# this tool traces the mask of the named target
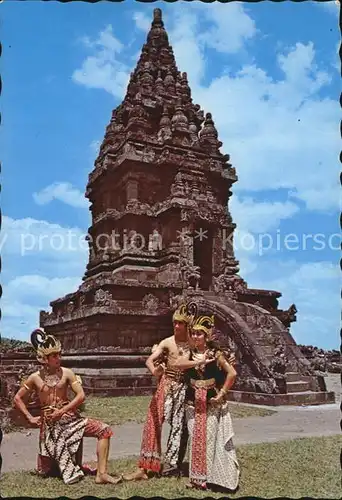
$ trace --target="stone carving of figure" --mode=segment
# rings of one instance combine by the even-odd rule
[[[152,233],[152,234],[149,235],[149,251],[153,251],[155,252],[159,250],[162,250],[162,236],[158,231],[157,229],[154,229]]]
[[[244,281],[241,277],[237,275],[232,272],[234,270],[230,265],[226,265],[223,273],[217,277],[213,278],[213,285],[215,293],[222,293],[229,292],[234,298],[237,294],[237,292],[242,292],[246,289],[246,285]]]
[[[184,300],[184,297],[181,295],[175,294],[171,292],[169,300],[169,305],[171,310],[176,310]]]
[[[199,284],[201,276],[200,269],[200,268],[201,267],[192,265],[185,259],[184,258],[181,264],[181,272],[183,284],[184,288],[192,288],[196,290],[200,289],[199,288]]]
[[[71,314],[73,312],[74,308],[74,303],[73,301],[69,301],[67,304],[66,308],[66,312],[69,314]]]
[[[145,295],[142,301],[142,304],[145,311],[152,314],[157,312],[159,306],[159,302],[157,298],[152,294],[148,294],[146,295]]]
[[[113,300],[112,297],[111,293],[102,289],[98,289],[95,293],[94,300],[95,304],[101,306],[106,306],[111,305]]]

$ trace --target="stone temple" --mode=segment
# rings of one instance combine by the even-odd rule
[[[135,70],[131,74],[125,98],[113,112],[86,189],[86,196],[91,204],[92,224],[88,231],[89,261],[81,284],[76,291],[51,302],[51,312],[40,311],[40,325],[61,340],[64,352],[64,363],[82,376],[86,393],[97,395],[150,394],[155,383],[143,364],[153,344],[172,334],[172,313],[181,298],[193,298],[216,317],[217,334],[220,341],[236,351],[238,378],[230,397],[234,401],[257,402],[267,404],[318,404],[334,401],[334,393],[327,392],[323,377],[316,376],[290,334],[290,325],[295,319],[296,308],[293,304],[287,311],[278,309],[279,291],[251,289],[239,275],[239,264],[234,255],[232,239],[235,227],[228,208],[232,185],[237,181],[236,171],[229,162],[229,155],[220,152],[221,146],[212,116],[193,103],[186,73],[179,72],[164,26],[160,9],[155,9],[152,24]]]

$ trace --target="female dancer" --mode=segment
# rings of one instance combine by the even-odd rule
[[[231,418],[226,397],[236,378],[236,371],[212,340],[214,316],[198,316],[192,324],[190,332],[193,346],[189,358],[178,358],[176,365],[181,370],[185,370],[185,380],[187,384],[186,399],[186,417],[189,434],[189,446],[190,456],[189,474],[190,482],[187,487],[193,488],[206,489],[208,484],[216,485],[234,491],[238,486],[240,471],[232,439],[234,435]]]

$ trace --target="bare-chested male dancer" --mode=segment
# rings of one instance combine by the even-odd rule
[[[79,378],[69,369],[61,366],[61,344],[55,337],[46,334],[43,329],[38,328],[31,333],[31,342],[36,351],[38,361],[43,365],[41,369],[28,377],[14,397],[14,404],[23,414],[30,424],[40,427],[38,466],[38,474],[47,476],[51,472],[53,465],[57,463],[62,477],[65,484],[72,484],[82,479],[84,473],[79,465],[75,464],[75,457],[83,437],[97,437],[97,455],[98,461],[95,482],[99,484],[107,483],[116,484],[121,481],[121,478],[114,478],[107,473],[107,467],[110,439],[113,433],[108,425],[95,419],[83,418],[78,414],[78,409],[85,399],[84,392]],[[35,389],[39,397],[41,408],[41,415],[33,418],[22,399]],[[76,394],[70,402],[67,396],[68,387]]]
[[[160,342],[146,361],[146,365],[152,374],[159,378],[158,386],[150,404],[143,432],[140,456],[137,472],[123,476],[124,480],[130,481],[135,480],[148,479],[150,473],[160,473],[162,468],[161,459],[161,438],[162,426],[165,421],[169,423],[171,427],[164,458],[163,475],[167,476],[180,474],[180,468],[185,454],[188,436],[185,421],[185,393],[186,389],[182,372],[174,368],[173,365],[179,356],[185,357],[190,354],[188,342],[188,326],[191,322],[196,312],[196,304],[181,305],[174,313],[173,318],[174,334]],[[156,364],[164,355],[164,362]]]

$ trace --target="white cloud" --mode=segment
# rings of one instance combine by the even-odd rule
[[[298,88],[303,93],[314,93],[331,80],[328,74],[323,71],[319,71],[315,63],[315,52],[313,43],[310,42],[306,45],[300,43],[296,43],[295,47],[290,49],[287,54],[278,54],[277,58],[279,67],[284,73],[286,77],[286,83],[293,88]]]
[[[198,34],[198,24],[199,20],[193,11],[185,10],[180,11],[178,9],[172,17],[172,27],[169,31],[169,40],[173,48],[176,61],[179,70],[187,73],[190,86],[201,81],[204,75],[205,69],[205,58]]]
[[[73,187],[70,183],[62,182],[56,182],[46,187],[37,193],[33,193],[33,197],[36,203],[40,205],[46,205],[54,200],[58,200],[66,204],[76,208],[88,208],[89,204],[83,193],[79,190]]]
[[[93,140],[90,145],[91,150],[97,155],[99,152],[101,144],[101,141],[99,140]]]
[[[331,211],[335,212],[337,208],[341,208],[341,188],[340,184],[336,178],[335,187],[333,184],[324,187],[320,189],[319,187],[310,189],[303,188],[299,193],[295,191],[288,193],[291,198],[298,198],[304,201],[308,209],[314,211],[319,211],[326,212]]]
[[[203,9],[203,13],[207,20],[212,22],[212,25],[201,37],[208,47],[212,48],[219,52],[229,54],[236,53],[245,48],[246,42],[254,37],[257,33],[255,22],[248,14],[244,6],[238,3],[233,3],[228,6],[226,4],[214,3],[208,8],[202,4],[198,4],[198,8]]]
[[[3,286],[3,291],[1,307],[2,315],[2,335],[5,337],[11,337],[29,340],[29,335],[31,331],[39,325],[39,310],[48,310],[50,301],[54,300],[77,289],[81,282],[80,278],[76,277],[57,278],[49,279],[40,275],[22,275],[11,280]]]
[[[256,269],[257,267],[257,263],[249,258],[243,256],[239,258],[239,275],[243,277],[245,279],[249,277]]]
[[[86,233],[79,228],[69,228],[43,220],[38,220],[30,218],[20,219],[15,219],[5,216],[2,219],[2,228],[0,236],[1,253],[22,256],[35,254],[39,259],[39,256],[49,257],[57,260],[63,260],[68,261],[72,255],[77,255],[78,261],[81,255],[85,256],[88,247],[85,239]]]
[[[312,46],[308,45],[304,51],[302,44],[280,59],[285,73],[285,79],[276,81],[263,70],[254,66],[247,66],[235,75],[224,75],[213,80],[208,88],[198,87],[193,89],[194,98],[213,113],[216,125],[224,145],[223,150],[231,155],[231,161],[237,170],[239,181],[234,188],[234,192],[241,190],[256,191],[283,188],[296,190],[298,198],[307,201],[307,190],[324,190],[327,194],[326,206],[336,209],[337,190],[336,181],[339,170],[339,109],[337,103],[328,98],[319,100],[317,91],[330,80],[323,71],[311,71],[298,69],[300,77],[298,81],[293,80],[294,67],[301,61],[307,68],[312,57]],[[316,208],[313,198],[307,208]],[[317,207],[321,208],[322,204],[318,199]]]
[[[330,281],[335,279],[340,281],[341,275],[340,270],[338,266],[330,262],[316,262],[314,263],[307,263],[303,264],[300,268],[295,274],[290,277],[289,281],[296,286],[300,286],[303,280],[308,280],[308,283],[313,283],[316,281],[320,281],[325,280]]]
[[[284,219],[290,218],[299,211],[299,207],[294,203],[288,201],[284,202],[256,202],[250,197],[246,197],[242,199],[233,195],[230,202],[230,210],[234,221],[239,229],[255,233],[267,232],[278,228],[280,221]]]
[[[99,35],[95,41],[90,40],[89,37],[84,37],[81,41],[84,45],[92,51],[94,55],[89,56],[84,60],[80,69],[76,69],[72,74],[72,78],[75,83],[82,84],[90,88],[104,89],[115,97],[122,98],[128,83],[130,70],[127,66],[125,62],[119,60],[118,56],[122,51],[124,47],[122,43],[114,36],[112,26],[108,25]]]
[[[145,32],[146,32],[150,29],[151,25],[151,18],[144,14],[145,13],[138,11],[140,12],[134,12],[133,17],[133,19],[135,23],[137,28]]]
[[[341,41],[339,41],[336,46],[335,52],[333,56],[331,64],[332,66],[339,74],[340,76],[341,70],[340,52]]]
[[[25,338],[28,332],[38,325],[40,309],[49,309],[49,302],[76,290],[84,274],[88,260],[88,245],[85,239],[85,233],[79,228],[69,228],[56,224],[52,224],[47,221],[30,218],[16,219],[4,216],[2,220],[2,229],[0,235],[0,240],[3,269],[3,292],[1,304],[2,316],[2,335],[6,337]]]
[[[254,20],[248,14],[244,6],[232,3],[228,5],[214,3],[209,6],[199,2],[190,6],[181,4],[171,11],[167,10],[163,16],[164,23],[169,36],[169,40],[173,48],[179,70],[187,72],[190,85],[197,85],[205,75],[206,63],[205,49],[209,48],[225,54],[234,54],[244,49],[246,43],[257,34]],[[133,16],[137,27],[146,31],[150,25],[150,19],[145,13],[139,12]],[[206,25],[205,30],[203,23]]]
[[[35,302],[39,301],[47,303],[52,300],[76,290],[81,283],[81,277],[69,277],[49,279],[40,275],[23,275],[15,278],[8,283],[4,292],[4,299],[8,298],[12,299],[14,297],[21,302],[25,301],[27,304],[33,296]]]
[[[241,198],[237,195],[233,195],[229,203],[229,210],[232,216],[234,222],[237,226],[234,233],[233,247],[240,264],[240,275],[246,277],[255,271],[259,262],[259,258],[270,252],[275,253],[276,247],[276,237],[270,233],[277,229],[282,220],[290,218],[299,211],[299,207],[295,204],[289,201],[283,202],[257,202],[250,197],[245,197]]]
[[[261,262],[254,272],[249,277],[249,286],[251,287],[280,291],[282,295],[280,302],[280,308],[287,309],[291,303],[295,303],[297,307],[297,322],[291,324],[291,332],[298,343],[322,346],[329,349],[338,347],[339,341],[340,292],[341,282],[339,266],[330,262],[319,262],[299,263],[294,261],[288,262],[278,260]]]
[[[5,216],[2,219],[2,226],[0,234],[0,247],[2,262],[3,283],[15,276],[24,275],[28,273],[43,275],[49,278],[71,276],[83,276],[88,260],[88,244],[85,240],[86,232],[76,227],[64,227],[58,224],[52,224],[47,221],[30,218],[22,219],[15,219]]]

